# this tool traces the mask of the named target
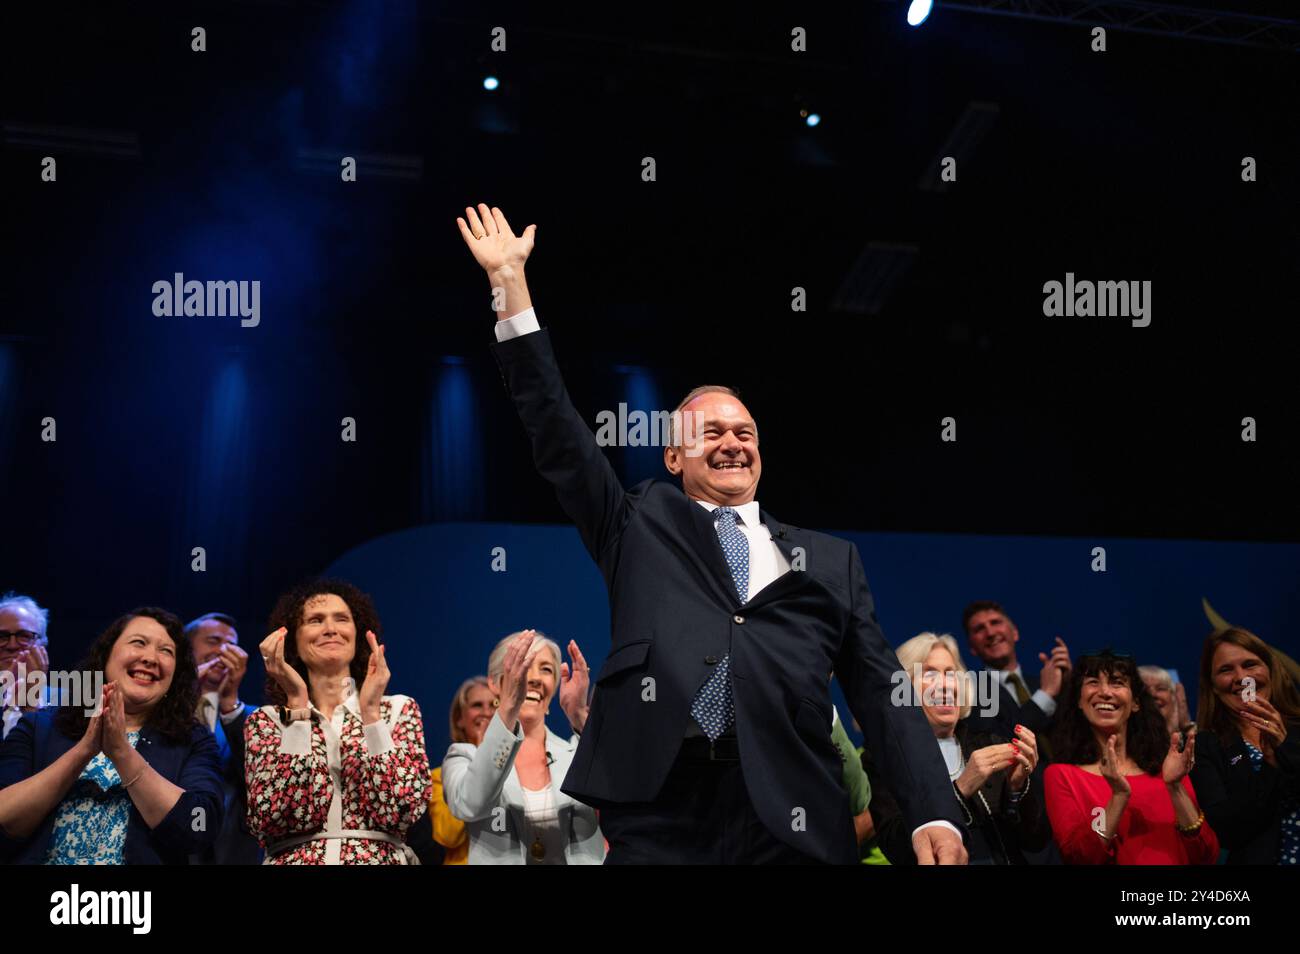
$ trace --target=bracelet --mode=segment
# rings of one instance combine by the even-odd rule
[[[1204,810],[1200,810],[1197,820],[1191,826],[1186,826],[1176,825],[1179,832],[1186,836],[1195,836],[1201,828],[1205,820]]]
[[[218,706],[219,715],[229,715],[243,708],[244,704],[237,698],[233,707],[229,711],[223,710]]]
[[[148,767],[147,764],[144,769],[143,767],[131,781],[123,784],[122,787],[125,791],[133,785],[143,776]]]

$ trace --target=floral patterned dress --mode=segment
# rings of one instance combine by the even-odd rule
[[[275,708],[266,705],[247,718],[245,730],[249,828],[267,850],[266,864],[343,865],[398,865],[412,862],[413,856],[402,844],[409,826],[427,809],[430,774],[419,707],[414,700],[401,695],[383,697],[379,722],[363,727],[356,693],[350,694],[328,720],[312,706],[313,722],[299,721],[283,728]]]
[[[45,864],[50,865],[122,865],[128,824],[130,819],[131,801],[114,764],[104,753],[100,752],[91,759],[72,788],[58,806]],[[140,731],[126,733],[130,746],[136,749],[140,736]]]

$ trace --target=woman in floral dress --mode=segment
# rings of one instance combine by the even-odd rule
[[[321,579],[295,588],[278,599],[270,624],[276,628],[260,645],[268,676],[268,702],[247,720],[245,730],[249,829],[266,848],[266,864],[311,864],[376,865],[418,863],[405,843],[406,832],[427,808],[430,775],[419,707],[414,700],[402,695],[384,696],[390,674],[378,635],[381,623],[368,596],[350,583]]]

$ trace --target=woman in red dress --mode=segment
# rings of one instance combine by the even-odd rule
[[[1064,861],[1068,864],[1215,864],[1220,844],[1199,807],[1188,774],[1194,762],[1196,729],[1189,730],[1184,747],[1181,732],[1170,735],[1130,656],[1105,650],[1081,658],[1076,666],[1065,705],[1061,709],[1053,745],[1058,761],[1045,769],[1044,790],[1050,822]]]

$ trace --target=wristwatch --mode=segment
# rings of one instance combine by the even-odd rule
[[[300,721],[312,720],[312,710],[308,707],[297,709],[291,709],[286,706],[279,706],[277,709],[282,726],[287,727],[293,722]]]

